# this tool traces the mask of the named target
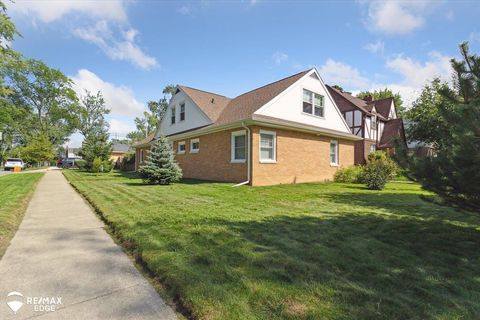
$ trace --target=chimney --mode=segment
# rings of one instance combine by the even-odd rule
[[[215,103],[214,98],[212,96],[211,101],[212,104]]]
[[[367,102],[372,102],[373,100],[372,96],[370,95],[365,96],[363,99],[363,100]]]

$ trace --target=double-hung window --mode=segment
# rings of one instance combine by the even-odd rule
[[[190,142],[190,153],[198,153],[199,151],[199,139],[197,138],[195,139],[191,139]]]
[[[335,166],[338,165],[338,141],[334,140],[333,139],[330,143],[330,164]]]
[[[174,105],[171,109],[171,124],[175,124],[176,119],[175,118],[176,113],[176,109]]]
[[[185,145],[185,141],[180,141],[182,142],[178,142],[178,149],[177,153],[180,154],[185,154],[186,147]]]
[[[316,116],[320,117],[324,117],[324,96],[305,89],[303,89],[303,112],[306,113]]]
[[[185,119],[185,103],[181,103],[183,104],[180,104],[180,121],[184,121]]]
[[[274,132],[261,130],[260,133],[260,162],[276,162],[276,133]]]
[[[247,154],[247,139],[246,132],[245,130],[242,130],[238,131],[232,132],[231,137],[231,162],[239,162],[237,163],[245,162]]]

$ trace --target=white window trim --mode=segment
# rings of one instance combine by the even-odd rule
[[[200,142],[199,138],[194,138],[196,139],[191,139],[190,142],[190,148],[189,152],[192,153],[198,153],[200,149],[200,145],[198,149],[194,149],[193,146],[194,143],[197,142],[200,144]]]
[[[245,151],[246,157],[250,156],[247,154],[248,138],[246,132],[246,130],[238,130],[240,131],[235,131],[231,133],[231,163],[245,163],[246,161],[246,159],[235,159],[235,137],[245,135]]]
[[[303,87],[301,92],[301,96],[302,106],[301,113],[305,115],[314,117],[318,119],[325,119],[325,96],[307,87]],[[312,113],[308,113],[303,111],[303,101],[304,103],[303,96],[303,90],[305,90],[309,91],[313,94],[312,97]],[[323,116],[319,116],[315,115],[315,112],[314,95],[317,94],[321,96],[322,97],[323,105],[322,104],[323,110]]]
[[[277,163],[276,147],[277,141],[276,132],[274,131],[260,130],[259,135],[259,162],[262,163]],[[261,156],[261,134],[266,134],[273,135],[273,159],[262,159]]]
[[[139,158],[139,164],[143,164],[144,162],[144,150],[142,149],[140,149],[139,156],[140,160]]]
[[[186,145],[185,141],[181,141],[177,143],[177,154],[185,154],[186,150],[181,151],[180,148],[181,145],[185,146],[185,150],[186,149]]]
[[[338,140],[332,140],[330,141],[329,150],[329,156],[330,166],[339,166],[339,147]],[[332,143],[335,143],[336,147],[336,162],[331,162],[331,152],[330,148]]]

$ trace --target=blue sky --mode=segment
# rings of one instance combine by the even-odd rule
[[[339,85],[354,92],[388,87],[400,93],[408,103],[414,99],[425,82],[437,75],[446,80],[450,79],[449,59],[458,55],[457,45],[462,41],[469,40],[473,51],[477,52],[480,47],[480,1],[279,1],[124,1],[120,0],[98,1],[18,1],[8,4],[9,13],[23,36],[14,42],[13,47],[28,57],[41,59],[53,67],[58,68],[74,80],[76,90],[102,91],[112,112],[109,118],[112,132],[121,137],[134,128],[133,117],[141,115],[147,101],[160,98],[165,84],[183,84],[233,97],[258,86],[315,66],[327,83]],[[81,137],[73,135],[70,145],[80,146]]]

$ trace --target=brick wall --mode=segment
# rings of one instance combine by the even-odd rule
[[[338,139],[306,133],[278,129],[264,128],[266,130],[276,132],[277,140],[277,163],[260,163],[259,158],[259,137],[260,127],[252,127],[252,185],[257,186],[266,185],[296,183],[332,180],[335,172],[342,166],[349,166],[354,164],[354,142],[346,140]],[[330,166],[330,140],[337,140],[339,147],[339,166]]]
[[[197,137],[192,137],[192,139],[199,138],[200,142],[200,148],[198,153],[190,153],[190,139],[180,140],[174,142],[175,158],[182,169],[184,177],[205,180],[233,182],[244,182],[247,178],[247,167],[246,163],[231,163],[231,132],[241,130],[241,128],[231,130],[218,132]],[[185,141],[186,147],[185,154],[177,154],[178,142]]]
[[[147,158],[150,147],[148,146],[149,147],[136,148],[135,163],[135,171],[137,171],[140,166],[144,163]],[[140,155],[142,149],[143,151],[143,163],[140,162]]]

